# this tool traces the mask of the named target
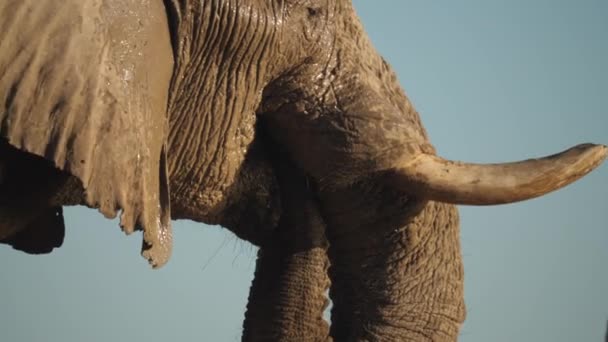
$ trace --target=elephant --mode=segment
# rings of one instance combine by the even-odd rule
[[[454,340],[465,317],[457,204],[490,205],[521,201],[556,190],[587,174],[606,158],[606,146],[584,144],[547,158],[506,164],[482,165],[445,160],[436,154],[418,114],[400,86],[390,65],[376,52],[348,0],[214,1],[167,0],[163,1],[57,1],[9,0],[0,4],[0,138],[0,216],[0,240],[28,253],[46,253],[61,245],[64,233],[62,205],[86,205],[111,218],[119,214],[124,232],[143,231],[142,254],[155,268],[167,263],[171,250],[171,219],[186,219],[223,226],[260,248],[244,326],[243,340]],[[333,303],[331,328],[321,318],[327,288]]]

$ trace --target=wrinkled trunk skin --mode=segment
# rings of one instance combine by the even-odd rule
[[[316,203],[309,189],[306,178],[293,167],[276,167],[281,188],[282,214],[278,228],[273,236],[260,247],[254,278],[248,302],[242,341],[330,341],[328,324],[323,318],[323,312],[329,303],[325,293],[329,287],[327,248],[324,226]]]
[[[333,339],[340,341],[455,341],[465,316],[462,258],[460,248],[458,212],[455,206],[416,199],[414,194],[394,189],[389,182],[392,167],[397,163],[410,160],[415,154],[435,152],[413,106],[407,98],[390,66],[376,54],[360,59],[355,58],[356,48],[344,50],[345,60],[354,61],[352,66],[344,66],[335,73],[340,76],[341,87],[336,92],[337,102],[342,104],[343,127],[360,141],[349,152],[373,161],[366,169],[354,167],[344,178],[344,182],[329,186],[319,181],[323,216],[327,224],[331,263],[330,276],[332,283],[330,295],[334,303],[331,332]],[[358,115],[369,119],[362,124],[348,126]]]
[[[328,262],[326,250],[320,247],[294,252],[286,252],[283,247],[274,244],[263,246],[259,251],[257,264],[248,302],[242,341],[330,341],[328,324],[323,318],[323,312],[328,304],[328,300],[325,296],[325,292],[329,287],[329,281],[327,275]]]
[[[331,334],[336,341],[455,341],[460,327],[465,317],[465,308],[463,298],[463,269],[460,251],[458,214],[455,206],[431,202],[421,202],[389,189],[380,187],[372,182],[358,184],[346,190],[323,194],[324,215],[328,217],[331,267],[330,274],[332,285],[330,296],[333,302]]]

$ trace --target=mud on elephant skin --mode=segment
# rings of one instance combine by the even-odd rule
[[[122,228],[128,233],[140,228],[143,232],[142,254],[157,268],[168,261],[172,245],[170,219],[187,219],[224,226],[262,248],[251,299],[268,297],[268,286],[284,286],[285,294],[325,287],[325,252],[317,253],[319,245],[310,244],[308,249],[283,249],[285,228],[293,224],[293,202],[310,209],[304,225],[317,234],[312,241],[329,241],[331,296],[334,301],[331,335],[338,340],[454,340],[464,316],[457,212],[453,204],[487,205],[513,202],[539,196],[571,183],[594,169],[606,156],[606,146],[586,144],[547,158],[506,164],[480,165],[446,160],[437,156],[417,113],[398,82],[390,65],[374,50],[349,0],[267,0],[61,1],[8,0],[0,3],[0,134],[3,151],[0,162],[8,171],[1,181],[14,187],[3,192],[2,214],[15,216],[0,225],[0,239],[31,252],[47,251],[61,243],[63,224],[59,207],[78,203],[97,209],[109,218],[120,214]],[[266,308],[283,323],[292,306],[303,312],[316,333],[326,331],[317,313],[323,301],[297,302],[297,296],[285,296]],[[20,193],[19,171],[34,157],[45,183]],[[249,340],[263,339],[268,330],[252,317]],[[291,186],[301,172],[308,181],[307,190]],[[23,217],[28,210],[37,212],[34,230]],[[277,167],[275,148],[292,171]],[[314,284],[294,289],[294,278]],[[299,270],[316,270],[317,277],[303,277]],[[27,243],[33,239],[50,242],[44,246]],[[12,193],[25,199],[11,204]],[[268,283],[275,273],[280,284]],[[56,232],[49,237],[41,236],[42,232]]]

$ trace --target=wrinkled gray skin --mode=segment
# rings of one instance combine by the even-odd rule
[[[419,117],[402,90],[390,66],[375,51],[348,0],[168,0],[164,1],[74,0],[60,1],[6,0],[0,3],[0,198],[0,240],[28,253],[47,253],[63,241],[62,205],[87,205],[112,218],[121,210],[121,225],[125,231],[144,230],[143,254],[156,268],[168,261],[171,245],[170,219],[187,219],[221,225],[261,248],[246,315],[243,339],[249,341],[285,340],[454,341],[465,316],[462,260],[460,255],[458,213],[453,205],[429,201],[391,185],[388,175],[397,163],[420,153],[435,154]],[[321,319],[330,282],[333,303],[331,328]]]

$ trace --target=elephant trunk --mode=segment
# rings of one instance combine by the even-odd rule
[[[430,201],[430,197],[420,195],[394,171],[396,163],[405,160],[417,160],[417,156],[425,155],[434,156],[435,152],[412,104],[407,98],[390,66],[376,54],[362,58],[343,58],[358,65],[336,70],[336,101],[339,105],[338,114],[330,117],[330,127],[340,127],[347,146],[323,161],[325,174],[318,178],[322,212],[328,226],[331,289],[330,296],[333,302],[331,336],[337,341],[376,341],[383,340],[406,341],[455,341],[465,317],[463,268],[460,247],[458,211],[453,205]],[[329,184],[324,179],[339,180]]]
[[[323,312],[328,304],[328,300],[325,296],[325,291],[330,287],[327,275],[328,262],[325,248],[316,248],[300,251],[296,253],[288,253],[277,244],[263,246],[259,251],[255,274],[249,296],[243,331],[243,341],[301,341],[314,336],[314,341],[329,341],[329,327],[323,318]]]
[[[332,284],[330,295],[333,302],[331,334],[334,339],[340,341],[455,341],[465,316],[463,285],[463,268],[459,240],[458,212],[454,206],[435,202],[419,202],[387,187],[379,187],[373,183],[362,182],[344,190],[323,193],[324,214],[328,219],[331,264],[330,273]]]
[[[256,265],[256,269],[248,302],[242,341],[329,341],[329,326],[323,318],[323,313],[329,302],[325,294],[329,287],[327,247],[327,241],[325,237],[325,226],[321,218],[317,204],[310,192],[305,177],[285,162],[275,167],[280,187],[282,214],[277,228],[269,239],[261,244]]]

